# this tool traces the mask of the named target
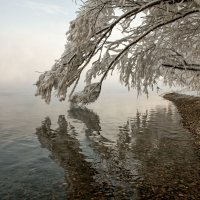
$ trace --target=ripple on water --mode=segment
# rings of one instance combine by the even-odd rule
[[[195,153],[193,139],[190,133],[181,126],[179,114],[173,105],[165,102],[164,104],[157,106],[143,108],[141,112],[135,110],[125,109],[129,114],[123,113],[123,106],[114,109],[121,109],[115,113],[121,113],[119,117],[106,110],[99,115],[90,109],[84,108],[71,108],[63,115],[59,115],[56,124],[54,119],[55,115],[43,119],[42,124],[36,127],[36,134],[31,133],[33,122],[30,129],[24,122],[20,122],[23,117],[19,119],[18,124],[13,123],[7,126],[6,123],[11,123],[8,116],[0,127],[1,140],[0,143],[0,188],[1,186],[0,195],[1,199],[57,199],[97,199],[200,199],[199,193],[200,185],[200,166],[199,159]],[[37,119],[32,109],[33,119]],[[59,112],[55,108],[55,113]]]

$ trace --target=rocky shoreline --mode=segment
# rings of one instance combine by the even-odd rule
[[[182,119],[182,123],[185,128],[186,128],[194,135],[195,139],[195,143],[197,150],[198,155],[200,156],[200,97],[196,97],[188,95],[175,93],[170,93],[166,94],[162,97],[173,102],[177,108],[180,114]]]

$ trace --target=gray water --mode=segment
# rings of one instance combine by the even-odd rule
[[[200,199],[198,192],[200,181],[200,164],[199,159],[195,153],[194,141],[192,135],[182,127],[180,117],[174,105],[153,92],[148,99],[144,96],[137,98],[136,92],[121,92],[105,90],[98,101],[86,108],[80,107],[70,107],[67,102],[61,103],[55,100],[48,106],[38,98],[34,97],[32,91],[8,92],[0,92],[0,199],[22,200],[35,199],[118,199]]]

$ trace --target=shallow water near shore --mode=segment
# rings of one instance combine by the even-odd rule
[[[87,107],[70,107],[66,102],[60,103],[55,100],[49,105],[45,105],[41,100],[32,96],[31,92],[6,93],[0,92],[0,179],[0,199],[10,199],[14,200],[29,199],[143,199],[200,199],[200,161],[195,152],[193,137],[181,124],[179,115],[174,105],[153,92],[147,100],[145,96],[137,98],[136,92],[129,93],[105,90],[97,102]]]

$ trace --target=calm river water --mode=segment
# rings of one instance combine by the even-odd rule
[[[200,195],[198,191],[200,183],[200,162],[195,153],[194,142],[191,134],[182,127],[179,114],[173,104],[153,92],[147,100],[146,96],[137,97],[136,92],[121,92],[105,90],[97,102],[85,108],[72,108],[66,102],[61,103],[54,100],[50,105],[46,105],[40,99],[33,96],[32,92],[0,92],[0,199],[22,200],[73,199],[138,199],[200,199]]]

